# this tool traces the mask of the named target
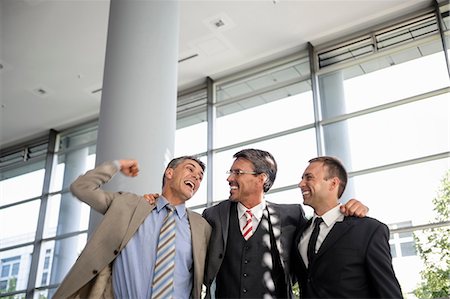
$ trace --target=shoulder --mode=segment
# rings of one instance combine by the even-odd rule
[[[216,204],[213,206],[206,208],[203,212],[203,216],[206,217],[213,217],[225,211],[229,210],[229,209],[232,204],[233,203],[229,200],[225,200],[221,202]]]
[[[387,225],[384,223],[374,218],[370,217],[363,217],[345,216],[344,221],[350,224],[357,224],[357,228],[358,227],[362,229],[374,231],[380,231],[385,233],[389,233],[389,229]]]
[[[268,207],[276,212],[284,214],[291,215],[295,217],[300,217],[304,215],[303,207],[299,204],[279,204],[271,202],[266,202]]]
[[[203,225],[209,226],[208,222],[202,217],[202,215],[197,212],[194,211],[188,208],[189,209],[186,209],[190,220],[194,220],[195,222],[200,224]]]
[[[212,231],[211,230],[211,227],[207,221],[198,213],[189,209],[187,209],[187,212],[192,229],[197,229],[201,227],[202,228],[208,232]]]
[[[304,217],[304,212],[302,206],[298,204],[278,204],[270,202],[266,202],[270,213],[273,213],[279,216],[283,224],[287,224],[291,223],[297,226],[302,225],[302,223],[306,221]]]

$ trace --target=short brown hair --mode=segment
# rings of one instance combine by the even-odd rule
[[[340,183],[338,191],[338,198],[340,198],[345,190],[347,183],[348,179],[348,175],[346,170],[344,166],[341,161],[337,157],[327,156],[319,156],[308,161],[309,163],[318,162],[322,162],[327,168],[327,174],[325,177],[325,181],[331,178],[336,177],[340,180]]]

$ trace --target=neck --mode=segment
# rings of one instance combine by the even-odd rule
[[[239,200],[239,202],[243,205],[248,209],[250,209],[260,204],[264,199],[264,194],[262,194],[256,197],[250,197]]]
[[[323,215],[330,210],[336,207],[340,203],[337,201],[333,201],[335,202],[327,202],[317,206],[318,207],[314,207],[314,211],[316,215],[321,216]]]
[[[185,202],[182,199],[175,196],[169,192],[167,192],[163,190],[162,192],[162,196],[164,196],[169,203],[170,205],[175,206],[180,205],[178,204],[182,204]]]

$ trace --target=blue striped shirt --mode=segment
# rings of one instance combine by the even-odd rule
[[[155,209],[151,212],[125,247],[115,260],[113,268],[113,284],[115,299],[123,298],[146,299],[151,298],[151,283],[152,283],[158,238],[159,233],[163,220],[167,213],[165,206],[168,202],[164,197],[160,196],[157,201]],[[176,239],[175,244],[176,248],[174,278],[174,298],[189,298],[191,293],[193,279],[193,265],[191,235],[190,226],[187,215],[185,204],[176,205]]]

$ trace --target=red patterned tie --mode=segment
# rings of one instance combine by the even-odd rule
[[[251,237],[253,233],[252,230],[253,230],[252,223],[252,215],[251,210],[246,210],[245,214],[246,218],[246,223],[242,230],[242,233],[245,240],[247,240]]]

